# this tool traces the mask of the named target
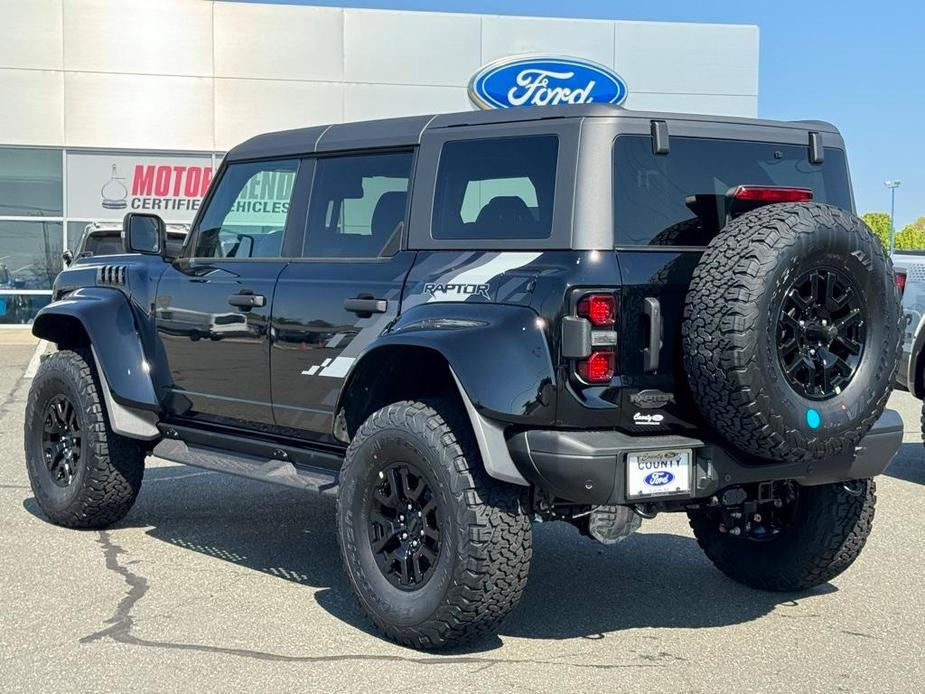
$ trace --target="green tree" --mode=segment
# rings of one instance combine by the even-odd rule
[[[896,250],[902,250],[925,249],[925,217],[920,217],[914,222],[906,226],[896,234],[895,243]]]
[[[884,212],[869,212],[862,215],[863,220],[880,239],[886,249],[889,247],[889,232],[891,223],[889,214]]]

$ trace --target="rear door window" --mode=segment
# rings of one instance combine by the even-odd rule
[[[413,158],[411,151],[373,154],[336,156],[318,159],[308,213],[308,223],[303,256],[311,258],[374,258],[398,248],[396,242],[405,218]]]
[[[807,146],[713,139],[672,137],[669,155],[654,155],[650,136],[625,135],[616,138],[614,146],[614,177],[615,239],[618,246],[651,245],[706,246],[725,223],[725,194],[738,185],[792,186],[812,189],[816,202],[823,202],[851,211],[852,202],[845,155],[841,149],[825,148],[823,165],[809,163]]]
[[[553,135],[450,141],[444,144],[440,155],[433,209],[432,234],[433,239],[548,239],[552,232],[559,138]]]

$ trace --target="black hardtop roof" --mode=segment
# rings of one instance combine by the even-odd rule
[[[819,131],[839,134],[832,124],[821,121],[780,121],[711,115],[662,112],[634,111],[611,105],[599,104],[582,104],[485,110],[351,122],[266,133],[251,138],[231,149],[226,156],[227,161],[246,160],[358,149],[411,146],[419,144],[424,131],[451,127],[484,125],[549,119],[610,117],[647,120],[692,121]]]

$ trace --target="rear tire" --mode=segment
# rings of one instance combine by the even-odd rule
[[[402,401],[378,410],[360,427],[349,447],[341,472],[337,514],[339,540],[346,572],[362,609],[385,636],[402,645],[427,650],[464,643],[492,631],[519,601],[526,583],[531,555],[531,525],[526,509],[526,489],[492,480],[483,468],[467,422],[454,404],[443,401],[432,403]]]
[[[856,480],[851,491],[842,483],[800,488],[792,521],[777,537],[761,541],[728,535],[719,531],[721,520],[714,512],[703,510],[689,512],[690,525],[699,544],[713,564],[731,579],[755,589],[779,592],[803,591],[831,580],[847,569],[859,555],[871,531],[876,501],[874,480]]]
[[[33,380],[26,407],[24,440],[27,469],[32,489],[38,503],[51,522],[65,527],[86,529],[106,527],[122,519],[132,507],[141,486],[144,468],[145,449],[139,442],[117,435],[111,430],[92,364],[92,356],[70,351],[60,351],[52,354],[42,362]]]

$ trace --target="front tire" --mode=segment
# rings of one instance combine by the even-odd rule
[[[26,407],[24,440],[27,469],[32,490],[39,505],[51,522],[65,527],[85,529],[106,527],[120,520],[126,515],[136,499],[143,477],[145,450],[138,442],[112,433],[92,365],[92,357],[72,351],[60,351],[52,354],[42,362],[33,380]]]
[[[367,418],[350,444],[341,472],[337,514],[339,539],[345,568],[359,603],[374,625],[387,637],[402,645],[424,649],[458,645],[492,631],[520,600],[528,575],[532,538],[524,488],[495,481],[484,472],[468,424],[453,404],[403,401],[384,407]]]
[[[690,525],[701,548],[717,568],[733,580],[756,589],[779,592],[803,591],[830,581],[848,568],[860,554],[871,531],[876,501],[875,482],[869,479],[851,482],[799,488],[792,514],[787,524],[775,537],[759,540],[746,536],[737,537],[720,531],[721,520],[716,512],[704,509],[689,512]]]

